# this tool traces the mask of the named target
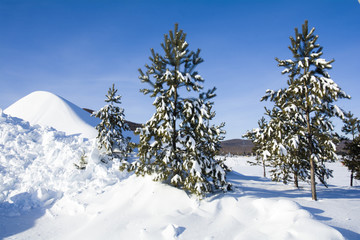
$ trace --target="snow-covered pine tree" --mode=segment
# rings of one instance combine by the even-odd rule
[[[150,120],[138,131],[140,138],[138,149],[139,160],[131,165],[129,170],[135,170],[136,175],[154,174],[154,180],[166,182],[170,184],[201,196],[208,192],[212,192],[216,189],[227,190],[231,187],[226,180],[226,167],[222,162],[214,159],[219,149],[219,141],[224,132],[220,129],[223,125],[217,126],[210,126],[210,122],[216,114],[211,111],[212,103],[208,100],[215,96],[214,89],[206,93],[201,93],[203,79],[195,69],[203,60],[199,55],[199,49],[195,52],[188,50],[188,44],[185,39],[187,35],[175,25],[175,30],[165,34],[164,41],[161,45],[164,51],[164,56],[157,53],[151,48],[152,57],[150,57],[151,65],[145,65],[146,69],[145,73],[139,68],[141,82],[150,84],[150,88],[144,88],[140,91],[155,98],[154,104],[156,111]],[[181,97],[180,93],[187,96],[191,95],[190,92],[195,92],[199,97]]]
[[[350,112],[345,114],[344,122],[344,126],[342,127],[342,131],[347,135],[351,135],[351,139],[346,139],[345,148],[346,152],[343,157],[343,161],[344,165],[348,167],[349,171],[351,172],[350,179],[350,186],[353,186],[353,178],[360,179],[360,124],[360,120],[356,117]]]
[[[327,61],[321,57],[323,53],[319,44],[317,44],[318,36],[314,34],[315,28],[312,28],[309,32],[307,20],[302,27],[301,33],[295,27],[295,37],[290,37],[291,43],[290,49],[293,55],[293,59],[283,60],[276,59],[281,67],[285,67],[281,74],[288,74],[288,87],[277,91],[267,90],[267,94],[261,99],[273,101],[289,117],[282,124],[286,126],[293,126],[297,136],[295,145],[302,154],[301,158],[308,161],[310,169],[310,175],[312,194],[312,199],[317,200],[315,181],[315,175],[322,183],[326,184],[326,178],[332,175],[325,167],[324,162],[337,159],[334,142],[336,140],[333,134],[333,125],[329,118],[336,116],[343,118],[343,111],[333,103],[341,98],[350,98],[331,78],[326,70],[332,68],[331,64],[335,60]],[[285,144],[289,147],[292,145],[289,142]]]
[[[128,131],[130,130],[124,118],[124,109],[115,105],[117,104],[121,104],[121,95],[116,95],[118,91],[113,84],[111,88],[109,88],[105,101],[108,104],[92,115],[98,118],[102,121],[96,126],[98,133],[97,137],[98,145],[99,150],[103,150],[107,156],[112,159],[116,157],[122,161],[126,162],[129,155],[132,150],[131,148],[130,137],[126,137],[123,135],[124,131]]]

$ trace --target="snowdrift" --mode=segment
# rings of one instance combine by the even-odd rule
[[[67,134],[81,134],[83,137],[92,138],[96,137],[97,132],[94,128],[99,122],[99,120],[90,116],[88,112],[65,99],[52,93],[44,91],[35,91],[24,97],[19,100],[4,110],[6,114],[23,119],[34,125],[37,124],[52,127]]]
[[[88,140],[76,135],[67,136],[64,132],[57,131],[54,129],[38,125],[32,126],[26,121],[3,114],[0,109],[0,202],[10,202],[10,205],[1,205],[0,210],[0,214],[15,216],[20,214],[24,210],[28,210],[34,208],[48,205],[62,197],[64,193],[71,194],[80,191],[88,186],[88,180],[98,182],[98,188],[104,187],[120,180],[118,167],[114,164],[110,165],[98,164],[99,154],[95,143],[95,139]],[[96,162],[90,160],[86,171],[77,170],[73,164],[79,163],[80,158],[84,153],[87,159],[97,160]]]
[[[292,201],[281,199],[267,199],[246,195],[242,189],[243,180],[240,174],[235,172],[229,175],[231,181],[234,185],[236,191],[226,194],[213,195],[201,201],[188,195],[183,191],[157,182],[153,182],[150,177],[139,177],[118,171],[118,163],[112,162],[106,165],[99,161],[99,154],[92,140],[84,139],[76,135],[68,136],[61,132],[37,125],[33,126],[23,120],[8,116],[0,112],[0,238],[23,239],[275,239],[317,239],[344,239],[338,231],[313,219],[311,214]],[[75,168],[73,163],[78,163],[83,152],[87,157],[88,164],[86,169],[82,171]]]

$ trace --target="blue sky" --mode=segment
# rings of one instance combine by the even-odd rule
[[[163,35],[172,29],[175,22],[186,32],[190,50],[202,49],[201,55],[205,61],[199,66],[198,70],[205,80],[205,90],[217,86],[217,96],[215,100],[216,119],[214,123],[226,122],[226,139],[239,138],[248,130],[257,127],[257,121],[263,116],[265,103],[259,101],[267,89],[277,89],[286,85],[286,76],[281,76],[281,71],[274,58],[286,59],[292,57],[288,48],[290,35],[294,35],[294,27],[301,27],[305,19],[309,19],[309,25],[316,28],[315,33],[319,35],[318,43],[322,45],[325,59],[335,59],[330,75],[343,90],[352,96],[352,100],[340,100],[338,105],[360,117],[360,5],[357,0],[314,0],[292,1],[287,0],[207,1],[186,0],[180,1],[169,0],[165,1],[118,1],[102,0],[74,1],[0,0],[0,108],[4,109],[20,98],[36,90],[43,90],[55,93],[82,107],[98,109],[104,105],[104,96],[111,84],[115,84],[123,98],[122,106],[125,110],[126,118],[133,121],[142,123],[148,120],[155,110],[152,105],[153,99],[141,94],[138,89],[145,87],[138,78],[138,69],[149,63],[150,48],[161,51],[160,44],[163,40]],[[342,126],[340,121],[334,121],[338,129]]]

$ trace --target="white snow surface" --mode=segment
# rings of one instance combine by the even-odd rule
[[[97,136],[97,132],[94,127],[100,122],[96,117],[91,117],[89,113],[67,100],[50,92],[42,91],[35,91],[24,97],[19,100],[4,110],[6,114],[23,119],[34,125],[37,124],[52,127],[67,134],[80,134],[84,137],[89,138],[93,138]]]
[[[89,140],[76,135],[66,135],[53,129],[39,126],[33,126],[23,120],[6,115],[0,111],[0,239],[233,239],[317,239],[360,239],[360,194],[359,181],[355,181],[356,187],[348,188],[349,172],[339,163],[333,163],[329,167],[333,169],[335,178],[331,181],[328,189],[318,185],[319,202],[312,201],[309,187],[306,183],[299,189],[261,177],[262,167],[247,164],[248,157],[228,157],[227,164],[234,169],[228,175],[228,179],[234,186],[235,191],[210,195],[201,200],[187,194],[183,191],[158,182],[153,182],[150,177],[140,177],[118,171],[118,162],[102,163],[93,139]],[[86,154],[88,163],[85,170],[77,170],[73,164],[79,162],[82,153]]]

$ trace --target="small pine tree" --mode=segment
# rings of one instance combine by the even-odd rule
[[[268,115],[270,119],[268,124],[264,130],[264,134],[269,142],[267,147],[269,156],[268,164],[273,168],[270,171],[272,180],[278,181],[282,181],[286,184],[289,182],[294,182],[295,187],[299,188],[299,180],[306,181],[309,175],[308,171],[309,167],[308,163],[305,159],[301,151],[302,148],[298,129],[297,125],[286,124],[291,121],[292,114],[288,114],[275,104],[274,108],[271,111],[266,108],[266,115]],[[323,166],[319,166],[320,169]]]
[[[306,164],[301,157],[301,153],[298,149],[298,137],[289,125],[284,124],[286,121],[286,115],[282,114],[283,112],[276,105],[271,111],[265,108],[266,114],[271,119],[267,123],[264,117],[258,122],[259,128],[254,129],[245,134],[246,137],[252,140],[255,146],[253,149],[256,155],[256,162],[251,164],[263,165],[264,175],[265,178],[265,166],[271,166],[270,174],[273,181],[281,181],[286,184],[289,182],[294,182],[295,186],[298,187],[299,180],[305,180],[308,175],[306,169],[302,164]]]
[[[201,196],[216,189],[228,190],[231,186],[226,180],[226,168],[221,160],[216,160],[215,156],[219,150],[219,142],[224,132],[220,129],[224,126],[211,126],[209,122],[216,114],[211,111],[212,103],[208,100],[214,97],[215,88],[205,93],[199,92],[203,87],[199,84],[205,81],[194,68],[204,60],[199,55],[199,49],[195,52],[188,50],[188,44],[185,40],[186,34],[175,25],[175,29],[166,34],[164,41],[161,45],[165,53],[164,57],[151,49],[152,56],[150,57],[151,65],[144,65],[147,69],[145,73],[139,68],[141,82],[149,83],[150,87],[140,91],[155,98],[154,104],[156,111],[152,117],[138,132],[140,139],[138,150],[139,161],[134,162],[128,170],[135,170],[136,175],[154,174],[154,180],[166,182],[170,184]],[[180,95],[181,91],[190,93],[191,92],[199,93],[198,97],[187,97],[183,99]]]
[[[124,131],[128,131],[130,130],[128,126],[125,122],[124,115],[124,109],[117,106],[114,104],[121,104],[121,96],[117,95],[116,94],[118,90],[116,90],[113,83],[112,88],[109,88],[106,98],[105,102],[110,104],[108,104],[92,115],[102,120],[96,127],[98,131],[97,139],[98,145],[99,150],[103,150],[107,156],[110,156],[110,158],[117,157],[124,161],[126,161],[129,155],[132,150],[131,148],[130,137],[124,137],[123,135]]]
[[[179,141],[184,150],[182,155],[183,163],[183,170],[187,174],[181,173],[173,177],[173,185],[183,184],[184,188],[195,194],[206,192],[212,192],[214,187],[217,189],[229,185],[226,181],[226,171],[229,170],[224,163],[224,159],[215,159],[214,157],[219,154],[220,146],[220,140],[223,140],[223,132],[222,128],[224,124],[217,126],[208,124],[215,116],[215,112],[212,112],[213,102],[208,101],[214,97],[215,88],[205,93],[200,94],[199,99],[184,99],[183,110],[183,117],[180,122]],[[207,178],[212,178],[212,183],[208,182]]]
[[[342,129],[343,132],[348,135],[351,135],[351,139],[346,139],[345,148],[346,152],[343,157],[343,161],[344,165],[348,167],[349,171],[351,172],[350,179],[350,186],[353,186],[353,178],[360,179],[360,134],[359,136],[360,128],[360,120],[354,116],[351,112],[345,114],[344,125]]]
[[[258,122],[258,128],[252,130],[247,132],[243,137],[244,137],[252,141],[254,145],[252,151],[255,155],[255,162],[251,161],[247,161],[252,165],[261,165],[263,168],[263,177],[266,178],[266,163],[268,155],[268,151],[267,149],[269,145],[268,143],[268,139],[264,133],[265,130],[267,126],[267,124],[266,120],[263,116]]]
[[[343,118],[343,111],[333,103],[341,98],[349,98],[331,78],[326,70],[332,68],[331,64],[335,60],[327,61],[321,57],[323,53],[322,48],[317,42],[318,36],[313,34],[315,30],[313,27],[309,32],[307,20],[302,27],[301,33],[295,27],[295,37],[290,37],[291,43],[290,49],[293,55],[293,59],[283,60],[276,59],[281,67],[285,67],[281,74],[288,74],[288,87],[277,91],[267,90],[267,94],[261,100],[269,100],[274,102],[279,111],[279,115],[274,115],[273,119],[277,118],[279,128],[273,129],[276,135],[282,134],[284,125],[290,127],[293,136],[297,137],[297,148],[292,147],[291,137],[285,142],[283,137],[282,145],[289,149],[293,149],[299,151],[301,160],[299,164],[303,169],[309,167],[312,195],[312,200],[317,200],[315,180],[316,175],[321,182],[326,184],[326,178],[331,177],[331,172],[325,168],[325,161],[331,161],[337,159],[335,152],[335,143],[336,139],[333,133],[333,126],[329,118],[336,116]],[[303,164],[303,159],[308,164]]]
[[[344,126],[342,128],[342,132],[343,132],[347,135],[351,135],[352,138],[350,139],[352,140],[359,134],[360,130],[360,120],[356,117],[350,112],[344,114],[345,117],[343,121],[344,122]]]
[[[88,163],[86,160],[87,157],[84,150],[83,153],[81,155],[79,163],[80,164],[74,163],[74,165],[78,170],[85,170],[86,168],[86,166]]]

